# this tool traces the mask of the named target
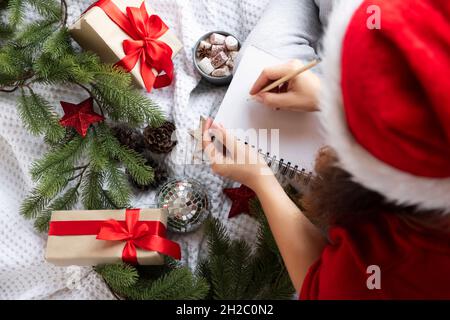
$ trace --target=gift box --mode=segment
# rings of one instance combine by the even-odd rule
[[[100,0],[89,7],[77,22],[69,28],[71,35],[84,49],[97,53],[103,62],[115,64],[122,67],[131,74],[134,81],[137,85],[150,91],[153,87],[158,88],[169,86],[173,78],[173,65],[172,58],[182,49],[182,44],[175,35],[159,17],[152,13],[152,9],[141,0]]]
[[[46,260],[54,265],[65,266],[71,265],[88,266],[119,263],[123,261],[131,264],[152,265],[160,265],[164,263],[163,255],[170,256],[175,259],[181,259],[180,248],[178,244],[165,238],[167,219],[167,209],[124,209],[122,210],[58,211],[52,212],[49,229],[46,253]]]

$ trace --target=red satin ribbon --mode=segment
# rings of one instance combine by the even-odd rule
[[[118,25],[127,34],[132,38],[123,41],[123,49],[126,56],[115,65],[123,67],[128,73],[134,68],[138,61],[140,61],[141,69],[141,74],[147,91],[150,92],[152,88],[161,88],[170,85],[173,79],[173,74],[174,68],[172,58],[173,51],[170,46],[158,39],[169,30],[168,26],[156,15],[149,16],[145,6],[145,2],[143,2],[140,8],[134,7],[126,7],[126,15],[110,0],[100,0],[89,7],[86,11],[95,6],[100,7],[114,23]],[[152,68],[158,72],[158,76],[154,75]]]
[[[111,241],[126,241],[122,254],[122,261],[133,264],[138,264],[136,247],[150,251],[155,251],[179,260],[181,257],[181,252],[178,244],[165,238],[165,227],[160,221],[139,221],[139,217],[140,209],[126,209],[126,221],[119,221],[112,219],[105,221],[90,220],[82,221],[51,221],[49,229],[49,236],[56,236],[93,235],[97,235],[97,239]]]

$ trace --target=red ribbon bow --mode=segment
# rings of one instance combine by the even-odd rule
[[[123,48],[126,56],[115,65],[123,67],[128,73],[134,68],[138,61],[140,61],[140,70],[143,81],[148,92],[153,88],[161,88],[170,85],[173,79],[173,68],[172,55],[173,51],[170,46],[158,39],[168,31],[167,25],[156,15],[149,16],[144,1],[140,7],[126,7],[126,15],[110,0],[100,0],[89,8],[96,6],[100,7],[108,16],[119,27],[132,38],[123,41]],[[153,68],[159,73],[157,77],[153,72]]]
[[[101,240],[116,241],[126,241],[126,243],[122,253],[122,261],[137,265],[137,252],[136,247],[146,250],[159,252],[177,259],[181,259],[181,254],[179,245],[161,236],[162,232],[158,228],[152,232],[147,224],[138,224],[140,209],[126,209],[126,215],[125,226],[117,221],[118,220],[111,219],[103,223],[97,235],[97,239]]]

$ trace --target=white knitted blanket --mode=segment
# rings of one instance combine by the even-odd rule
[[[52,266],[44,261],[44,251],[47,237],[36,232],[31,221],[25,220],[19,213],[19,206],[33,185],[28,172],[32,162],[42,156],[47,149],[41,138],[33,137],[24,129],[15,107],[17,95],[0,93],[0,273],[0,299],[110,299],[114,298],[101,278],[89,267],[72,267],[64,268]],[[244,40],[258,20],[269,0],[155,0],[148,2],[176,33],[184,45],[184,49],[175,59],[176,81],[171,87],[153,91],[150,95],[175,123],[178,130],[179,143],[167,161],[172,176],[192,177],[198,179],[208,191],[212,206],[212,214],[222,219],[228,227],[232,237],[240,237],[250,241],[254,238],[256,230],[254,220],[244,215],[227,221],[227,216],[230,204],[221,191],[226,184],[205,166],[186,166],[179,164],[190,155],[192,140],[188,138],[187,130],[197,127],[200,115],[209,116],[214,114],[224,95],[226,89],[213,87],[203,83],[199,84],[200,78],[195,72],[192,63],[192,48],[198,38],[205,33],[212,30],[222,30],[230,32]],[[202,231],[200,230],[192,234],[172,236],[182,245],[183,262],[193,268],[196,264],[199,256],[205,249]],[[56,107],[60,100],[78,102],[87,97],[83,91],[70,87],[42,87],[34,88]],[[68,0],[69,8],[69,22],[73,22],[90,3],[90,0]],[[154,204],[154,194],[145,194],[137,197],[133,204],[138,207]]]

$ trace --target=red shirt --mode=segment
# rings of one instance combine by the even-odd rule
[[[450,235],[433,231],[419,231],[406,226],[397,216],[385,214],[370,221],[357,224],[350,228],[335,227],[329,230],[330,244],[324,250],[319,260],[311,266],[303,284],[299,299],[450,299]],[[380,289],[368,289],[367,282],[368,278],[374,275],[373,271],[368,273],[367,268],[373,264],[380,268]]]

